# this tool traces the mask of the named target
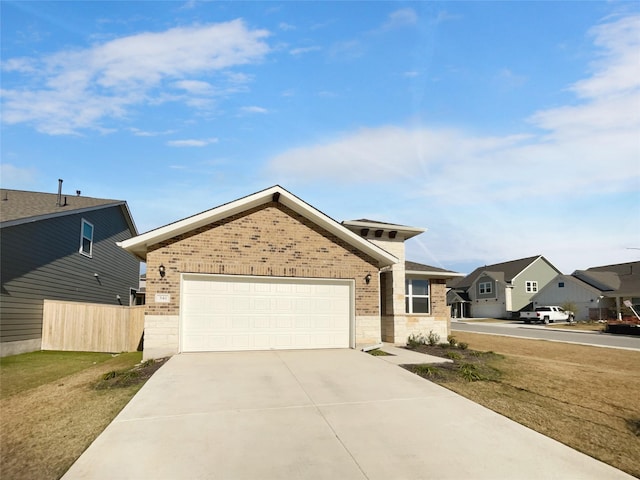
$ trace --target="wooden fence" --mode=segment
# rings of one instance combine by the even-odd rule
[[[137,351],[141,343],[144,326],[144,306],[136,306],[132,307],[48,300],[44,300],[42,346],[42,350],[85,351],[96,352],[113,352],[111,353]]]

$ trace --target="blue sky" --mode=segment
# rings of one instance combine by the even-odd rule
[[[140,233],[277,184],[339,221],[366,218],[427,228],[427,232],[407,243],[407,257],[413,260],[466,273],[482,265],[542,254],[565,273],[593,266],[639,260],[640,252],[640,3],[632,2],[1,2],[2,104],[1,182],[3,187],[56,193],[58,177],[64,179],[64,192],[127,200]]]

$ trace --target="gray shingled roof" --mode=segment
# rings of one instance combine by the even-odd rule
[[[127,212],[128,218],[134,228],[133,221],[130,217],[125,201],[109,199],[103,199],[73,195],[62,195],[62,206],[57,206],[58,195],[54,193],[45,193],[6,189],[0,189],[0,223],[2,227],[48,218],[55,216],[77,213],[81,211],[91,210],[108,206],[123,206]]]
[[[599,290],[608,296],[640,296],[640,262],[630,262],[626,263],[597,267],[593,267],[583,271],[578,270],[572,274],[575,277]]]
[[[504,281],[511,282],[515,276],[516,276],[537,259],[541,257],[541,255],[536,255],[536,256],[490,265],[479,267],[458,282],[450,282],[449,287],[457,289],[468,289],[478,277],[484,272],[489,272],[493,273],[495,277],[500,276],[494,274],[500,274],[504,275]]]
[[[452,271],[415,262],[409,261],[405,261],[405,270],[412,271],[440,272],[441,273],[457,273]]]

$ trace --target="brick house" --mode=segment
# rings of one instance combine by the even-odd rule
[[[315,348],[359,348],[385,342],[404,343],[409,334],[436,332],[445,340],[449,330],[449,317],[446,302],[446,279],[460,275],[454,272],[404,261],[404,241],[425,231],[421,229],[365,220],[338,223],[278,185],[121,242],[120,246],[147,263],[144,358],[155,358],[183,352]]]

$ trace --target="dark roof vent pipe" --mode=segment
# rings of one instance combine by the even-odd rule
[[[58,179],[59,184],[58,187],[58,192],[56,206],[60,207],[61,205],[62,207],[62,187],[63,179]]]

